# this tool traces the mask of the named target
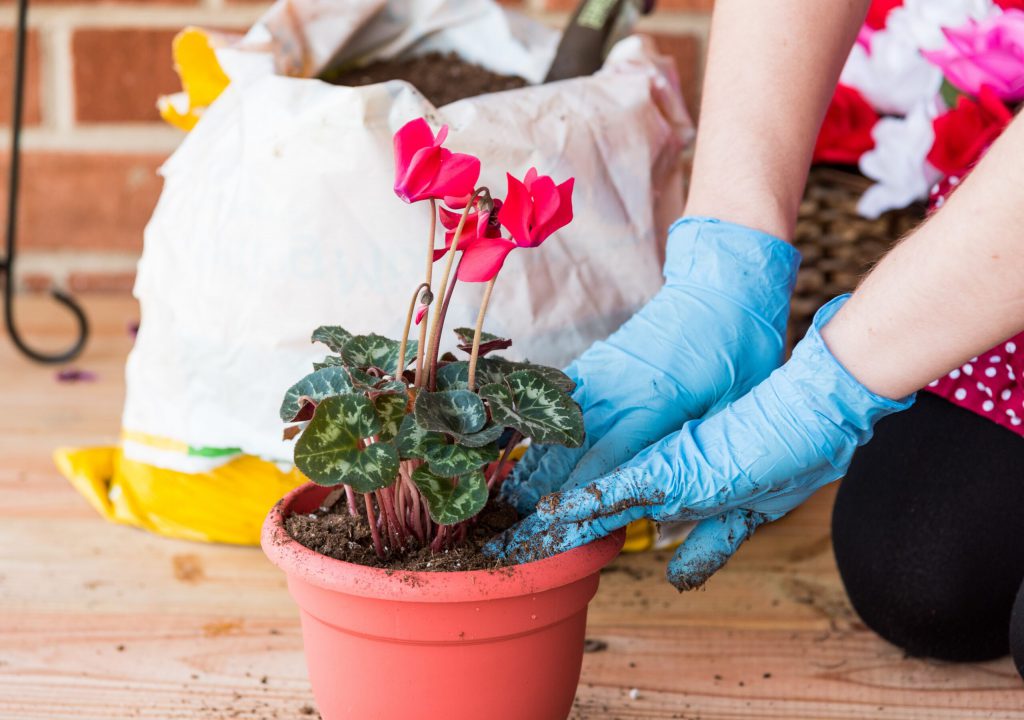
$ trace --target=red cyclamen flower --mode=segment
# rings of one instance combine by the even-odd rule
[[[933,120],[935,139],[927,158],[931,164],[946,175],[962,178],[1003,131],[1014,116],[990,86],[983,85],[977,101],[965,95],[959,96],[956,107]]]
[[[419,118],[408,123],[396,132],[393,139],[395,162],[395,178],[394,192],[405,202],[412,203],[427,199],[464,198],[473,193],[480,174],[480,160],[472,155],[452,152],[441,146],[447,137],[448,126],[443,126],[435,137],[425,119]]]
[[[551,176],[539,176],[535,168],[531,168],[521,182],[508,173],[508,193],[498,215],[501,225],[508,229],[518,247],[537,247],[554,232],[568,224],[573,218],[572,197],[574,177],[556,186]]]
[[[501,200],[493,200],[494,211],[485,212],[477,210],[468,214],[457,249],[463,253],[458,265],[457,278],[462,281],[471,282],[488,282],[498,274],[509,252],[517,247],[515,242],[502,236],[496,215],[502,206]],[[443,226],[447,229],[444,248],[436,250],[434,254],[435,261],[445,255],[451,247],[454,240],[455,231],[461,218],[461,213],[455,213],[442,207],[440,211],[440,219]]]

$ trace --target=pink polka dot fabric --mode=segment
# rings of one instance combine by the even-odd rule
[[[947,375],[929,384],[924,390],[933,393],[973,412],[987,418],[1024,437],[1024,332],[996,347],[972,359]]]

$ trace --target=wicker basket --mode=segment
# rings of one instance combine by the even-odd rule
[[[893,244],[923,219],[925,208],[920,204],[887,213],[874,220],[863,218],[856,211],[857,201],[871,183],[867,178],[849,171],[831,167],[815,167],[811,171],[804,199],[800,207],[794,242],[803,257],[791,303],[790,338],[799,339],[807,331],[815,311],[830,299],[854,289],[861,278]]]

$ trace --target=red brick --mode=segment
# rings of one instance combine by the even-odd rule
[[[135,272],[72,271],[69,277],[68,286],[71,292],[82,293],[98,292],[109,293],[122,293],[131,292],[135,282]]]
[[[675,60],[678,72],[682,92],[692,115],[696,118],[699,102],[699,86],[701,78],[701,41],[697,36],[689,34],[653,34],[659,50]]]
[[[81,123],[140,121],[159,121],[159,115],[155,105],[158,96],[180,90],[180,82],[173,68],[171,42],[177,31],[170,29],[125,28],[121,29],[86,29],[76,31],[72,38],[73,70],[75,94],[76,118]]]
[[[41,71],[38,35],[33,29],[27,34],[25,86],[24,122],[29,125],[39,124],[41,118],[40,89],[40,77]],[[9,124],[11,120],[12,103],[15,34],[12,29],[0,30],[0,124]]]
[[[21,198],[19,216],[19,246],[23,249],[63,249],[141,251],[143,229],[151,214],[162,186],[162,179],[155,173],[164,155],[54,152],[27,153],[23,158]],[[6,193],[6,157],[0,163],[0,191]]]

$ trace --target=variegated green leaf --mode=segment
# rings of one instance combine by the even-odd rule
[[[447,364],[438,369],[437,376],[437,386],[439,390],[468,389],[468,361],[460,361]],[[507,370],[506,366],[498,364],[489,358],[479,358],[477,367],[475,382],[476,386],[502,381],[505,375],[512,370]]]
[[[324,399],[317,407],[315,415],[296,444],[294,457],[297,468],[316,483],[329,486],[345,483],[358,492],[369,492],[387,486],[395,480],[399,465],[397,449],[390,443],[375,443],[363,448],[362,441],[381,432],[382,424],[371,400],[361,395],[339,395]]]
[[[546,366],[534,364],[529,362],[521,362],[511,361],[501,357],[486,358],[492,368],[491,372],[493,376],[500,372],[504,375],[526,370],[534,372],[560,388],[567,393],[572,393],[576,386],[573,380],[560,370]]]
[[[344,361],[340,356],[334,355],[328,355],[321,361],[313,364],[314,370],[319,370],[328,367],[337,367],[344,366]]]
[[[480,358],[491,352],[509,348],[512,344],[512,340],[485,332],[481,332],[480,345],[478,354]],[[454,331],[458,339],[458,348],[464,352],[471,353],[475,332],[475,328],[456,328]]]
[[[580,408],[561,388],[541,375],[531,370],[523,370],[512,373],[506,377],[503,383],[490,384],[480,388],[480,396],[488,400],[494,423],[511,426],[535,442],[543,444],[559,444],[578,448],[582,443],[584,435],[582,415]]]
[[[413,473],[412,479],[426,499],[429,512],[433,520],[439,524],[449,525],[461,522],[477,514],[486,505],[488,498],[488,491],[483,473],[478,471],[455,478],[442,477],[432,473],[426,466],[422,466]]]
[[[372,400],[381,422],[381,429],[379,433],[379,440],[387,442],[397,437],[403,419],[407,416],[408,395],[403,385],[398,392],[385,392],[377,395]]]
[[[426,459],[427,452],[434,447],[447,444],[447,439],[444,434],[423,429],[417,423],[413,414],[408,414],[402,421],[396,441],[401,459]]]
[[[483,428],[487,420],[486,409],[481,399],[474,393],[467,390],[449,390],[434,392],[420,392],[417,396],[414,409],[417,424],[423,429],[460,436],[476,433]]]
[[[457,436],[458,443],[469,447],[482,447],[497,440],[501,436],[505,429],[503,425],[497,424],[493,424],[477,432],[472,434]]]
[[[426,451],[425,458],[432,472],[441,476],[450,477],[481,470],[488,463],[496,461],[500,455],[496,443],[492,442],[487,445],[478,448],[468,447],[457,444],[442,444],[433,446]]]
[[[332,351],[340,353],[346,343],[352,338],[352,334],[339,326],[320,326],[312,333],[311,342],[321,342],[328,346]]]
[[[393,374],[397,368],[400,343],[376,334],[352,337],[345,345],[341,352],[341,356],[347,364],[357,368],[363,368],[376,367]],[[410,340],[407,345],[405,361],[402,365],[403,369],[416,357],[418,346],[417,340]]]
[[[345,369],[338,367],[328,367],[316,371],[301,379],[286,392],[280,410],[280,418],[287,423],[312,417],[309,411],[310,400],[314,405],[327,397],[351,392],[353,388],[350,377]]]

